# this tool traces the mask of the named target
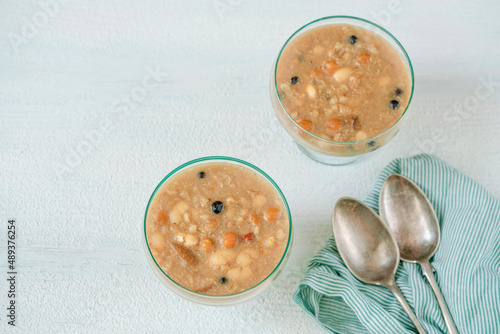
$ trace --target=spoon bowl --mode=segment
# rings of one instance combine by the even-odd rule
[[[333,220],[333,229],[337,246],[340,254],[346,265],[353,275],[365,283],[381,285],[392,279],[395,274],[399,260],[399,255],[396,242],[387,229],[372,210],[355,199],[345,198],[341,198],[337,203],[334,211]]]
[[[405,261],[419,263],[435,294],[447,328],[450,333],[454,334],[458,332],[433,274],[433,269],[429,261],[436,251],[440,242],[440,231],[439,222],[432,206],[425,194],[417,185],[407,178],[398,174],[393,174],[386,179],[382,187],[379,199],[379,209],[381,217],[393,234],[399,248],[401,259]]]
[[[338,200],[335,206],[332,218],[333,231],[336,244],[340,255],[348,268],[356,278],[366,283],[386,286],[395,296],[414,324],[419,333],[426,333],[397,286],[394,278],[400,260],[398,247],[395,239],[376,213],[362,202],[352,198],[345,197]]]
[[[387,178],[382,187],[379,199],[379,209],[381,218],[383,219],[393,234],[399,247],[400,255],[402,260],[410,262],[420,262],[429,259],[436,251],[440,242],[440,232],[439,223],[431,204],[421,189],[408,179],[398,174],[393,174]]]

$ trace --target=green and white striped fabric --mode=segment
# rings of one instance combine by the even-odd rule
[[[411,158],[394,160],[381,173],[365,202],[378,213],[378,197],[382,183],[390,174],[397,173],[409,178],[422,188],[435,209],[441,224],[441,243],[431,262],[436,271],[435,276],[460,333],[500,334],[500,202],[475,182],[438,158],[427,155],[419,155]],[[345,266],[338,253],[333,236],[321,251],[312,258],[304,279],[300,283],[293,298],[326,331],[334,333],[416,333],[415,329],[408,317],[391,293],[384,287],[365,284],[356,279]],[[397,284],[428,333],[446,333],[446,328],[433,292],[424,277],[418,264],[401,262],[396,275]]]

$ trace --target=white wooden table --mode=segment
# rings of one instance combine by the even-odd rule
[[[381,169],[393,159],[424,152],[436,154],[477,180],[494,195],[500,198],[500,26],[498,1],[455,2],[451,1],[393,1],[391,5],[383,1],[264,1],[222,0],[189,2],[185,1],[49,0],[31,1],[11,0],[0,3],[0,204],[2,241],[0,247],[0,332],[39,333],[152,332],[177,333],[321,333],[310,318],[290,299],[310,259],[330,235],[330,215],[334,202],[342,195],[364,198]],[[223,308],[200,306],[181,299],[160,283],[145,261],[140,232],[145,206],[156,184],[173,168],[193,158],[210,155],[226,155],[241,158],[259,166],[277,181],[290,202],[295,230],[294,250],[284,274],[266,293],[242,305]],[[410,116],[396,139],[369,159],[347,167],[329,167],[307,159],[277,123],[270,104],[268,84],[271,65],[285,39],[301,25],[319,17],[341,14],[359,16],[382,24],[402,42],[413,61],[416,77],[416,91]],[[16,218],[16,328],[7,325],[7,230],[8,218]]]

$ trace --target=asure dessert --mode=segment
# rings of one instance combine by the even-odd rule
[[[263,177],[248,168],[229,163],[215,162],[187,168],[174,175],[163,184],[152,199],[147,213],[146,224],[147,243],[156,262],[169,277],[182,286],[193,291],[210,295],[226,295],[240,292],[252,287],[265,279],[275,269],[282,259],[288,243],[289,235],[289,220],[287,208],[282,198],[270,183]]]
[[[365,29],[347,24],[332,24],[315,28],[305,32],[292,39],[281,52],[276,71],[276,85],[281,102],[288,113],[303,129],[320,137],[339,142],[356,142],[371,138],[387,130],[401,117],[410,100],[412,85],[409,72],[397,50],[381,37]]]

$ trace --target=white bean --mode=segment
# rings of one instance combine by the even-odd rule
[[[285,231],[283,229],[279,228],[276,232],[276,237],[281,240],[285,235]]]
[[[210,255],[208,259],[210,265],[216,266],[220,266],[225,265],[225,264],[233,259],[235,255],[234,251],[233,251],[229,249],[220,249]]]
[[[315,98],[316,94],[316,89],[310,84],[306,87],[306,91],[310,98]]]
[[[237,257],[237,263],[242,266],[247,266],[252,262],[252,258],[248,253],[244,252],[241,252]]]
[[[255,206],[259,208],[264,206],[267,202],[267,200],[265,196],[261,195],[256,195],[253,200]]]
[[[227,273],[227,278],[231,280],[239,280],[241,276],[241,267],[234,267],[236,268],[231,268]]]
[[[197,242],[199,241],[197,236],[193,234],[187,234],[185,237],[185,245],[191,247],[199,243]]]
[[[356,139],[359,141],[361,141],[367,139],[368,136],[367,136],[366,132],[362,131],[358,131],[356,135]]]
[[[276,238],[274,236],[269,238],[268,238],[265,243],[265,244],[267,247],[271,247],[274,246]]]
[[[234,204],[235,202],[235,200],[234,196],[230,196],[226,198],[226,203],[229,204]]]
[[[318,45],[314,47],[313,51],[315,54],[319,54],[323,53],[325,49],[324,48],[322,45]]]
[[[388,76],[384,76],[379,79],[379,85],[385,87],[383,86],[387,86],[390,82],[390,77]]]
[[[345,82],[349,77],[353,71],[354,70],[348,67],[344,67],[339,69],[333,74],[334,79],[338,82]]]
[[[165,246],[165,237],[160,233],[156,233],[150,237],[150,245],[154,248],[158,250],[162,250]]]
[[[170,221],[174,223],[178,223],[182,221],[182,218],[184,214],[188,209],[189,207],[188,202],[184,200],[179,200],[174,206],[171,210],[169,214],[170,216]]]
[[[241,271],[240,279],[244,280],[250,278],[252,274],[252,269],[249,267],[243,267]]]

